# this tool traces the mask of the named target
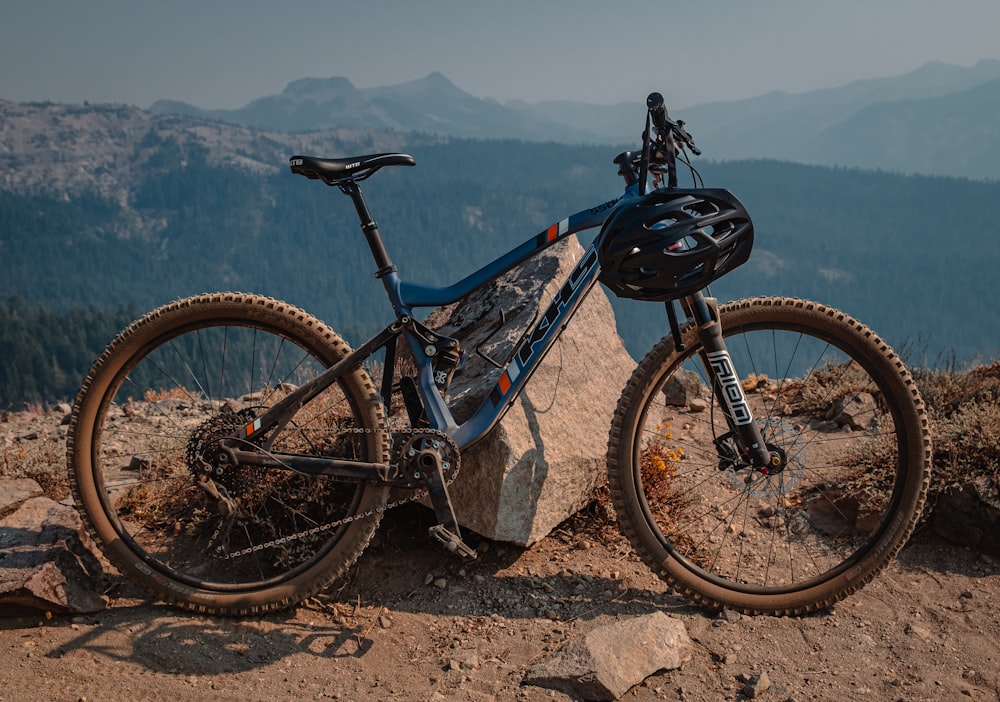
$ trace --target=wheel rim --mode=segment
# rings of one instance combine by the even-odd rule
[[[361,486],[248,467],[227,468],[211,482],[232,500],[231,518],[220,512],[220,501],[201,486],[203,477],[192,464],[192,456],[211,444],[211,422],[218,421],[217,434],[229,423],[256,415],[330,364],[321,348],[308,348],[277,327],[240,320],[213,320],[172,330],[146,343],[113,379],[98,408],[91,453],[95,483],[101,506],[118,535],[149,569],[191,587],[222,592],[266,589],[310,570],[336,547],[349,525],[328,526],[357,513],[365,495]],[[293,418],[288,430],[276,439],[270,450],[313,454],[336,451],[366,461],[369,447],[356,400],[339,384],[335,384]]]
[[[902,480],[897,479],[907,457],[904,425],[879,373],[871,370],[872,363],[822,331],[771,321],[766,324],[736,326],[726,331],[727,344],[766,442],[788,454],[785,469],[767,476],[732,461],[723,461],[712,442],[729,430],[693,348],[652,385],[637,424],[633,464],[641,508],[663,550],[694,578],[732,592],[772,595],[802,591],[836,578],[872,552],[887,528],[900,498]],[[694,374],[682,378],[688,389],[667,382],[679,368]],[[693,412],[698,400],[708,406]]]

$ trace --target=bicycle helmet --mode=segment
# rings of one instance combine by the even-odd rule
[[[747,210],[731,192],[721,189],[686,189],[670,188],[657,190],[621,205],[606,220],[598,237],[597,250],[601,268],[599,279],[619,297],[643,300],[664,301],[692,294],[745,262],[749,257],[753,240],[753,225]]]

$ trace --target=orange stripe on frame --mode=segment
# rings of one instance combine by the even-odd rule
[[[547,233],[547,241],[552,241],[557,238],[559,229],[559,224],[554,224],[548,228]]]
[[[506,394],[509,390],[511,386],[511,381],[506,371],[501,376],[498,382],[499,387],[502,395]]]

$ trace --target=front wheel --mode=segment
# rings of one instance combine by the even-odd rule
[[[98,544],[120,572],[160,599],[188,609],[209,613],[244,615],[289,606],[327,586],[356,560],[378,526],[388,489],[370,482],[350,483],[274,469],[237,465],[223,459],[222,440],[249,424],[276,401],[348,354],[348,345],[327,326],[294,307],[260,296],[226,293],[183,299],[151,312],[121,333],[107,348],[88,375],[74,406],[68,437],[69,475],[74,498]],[[368,374],[358,366],[302,407],[264,450],[385,462],[388,455],[384,416]]]
[[[892,350],[868,328],[843,313],[818,304],[789,298],[758,298],[726,304],[718,310],[723,335],[756,422],[772,455],[781,456],[780,465],[766,473],[743,462],[703,363],[704,349],[693,327],[683,330],[684,351],[675,351],[672,337],[662,339],[637,367],[618,404],[609,441],[609,484],[622,529],[641,558],[678,592],[710,608],[727,608],[746,613],[800,614],[825,608],[868,583],[899,552],[919,518],[930,476],[930,442],[926,412],[912,377]]]

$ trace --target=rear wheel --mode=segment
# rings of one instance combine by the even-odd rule
[[[229,465],[219,459],[219,439],[248,424],[276,401],[350,352],[346,343],[327,326],[298,309],[261,296],[214,293],[178,301],[150,313],[121,333],[107,348],[88,375],[74,407],[68,441],[68,462],[73,495],[100,547],[119,570],[158,598],[191,610],[240,615],[290,606],[326,587],[357,559],[377,527],[388,489],[371,483],[352,483],[251,466]],[[369,376],[359,366],[298,411],[268,449],[275,452],[336,456],[375,462],[387,461],[387,437],[381,408]]]
[[[782,456],[782,466],[766,475],[741,461],[702,361],[703,348],[693,327],[684,330],[685,351],[675,352],[672,337],[660,341],[636,369],[618,404],[609,441],[609,483],[622,528],[643,560],[676,590],[707,606],[756,613],[797,614],[827,607],[870,581],[902,547],[919,518],[929,480],[930,444],[926,412],[913,380],[898,357],[872,331],[843,313],[814,303],[784,297],[737,301],[719,308],[725,340],[756,421],[770,450]]]

